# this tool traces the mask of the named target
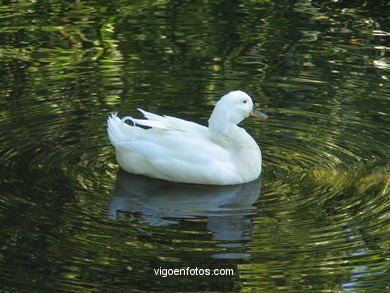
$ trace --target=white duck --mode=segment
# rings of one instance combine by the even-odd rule
[[[232,91],[218,101],[209,120],[209,128],[196,123],[169,116],[160,116],[139,109],[147,119],[143,120],[133,118],[128,116],[121,119],[115,113],[107,119],[109,138],[116,150],[117,161],[122,168],[128,172],[171,181],[198,184],[225,185],[240,184],[254,180],[260,176],[262,158],[260,149],[252,137],[242,128],[236,125],[250,115],[264,119],[268,117],[263,113],[255,110],[251,97],[242,91]],[[126,125],[125,120],[131,120],[135,126]],[[149,127],[149,129],[138,127],[136,125]]]

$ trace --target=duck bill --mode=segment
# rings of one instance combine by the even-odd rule
[[[250,111],[250,115],[261,119],[266,119],[269,117],[264,113],[260,111],[254,110],[251,113]]]

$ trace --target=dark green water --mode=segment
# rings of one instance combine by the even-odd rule
[[[362,292],[388,292],[390,275],[389,159],[390,33],[387,1],[112,1],[15,1],[0,2],[0,292]],[[261,146],[264,158],[262,178],[249,184],[219,188],[176,184],[130,175],[120,171],[106,133],[106,116],[113,112],[140,117],[135,108],[179,117],[206,124],[214,103],[224,94],[233,89],[242,89],[253,97],[258,107],[271,117],[266,121],[249,119],[242,124]],[[154,269],[233,269],[234,276],[156,276]]]

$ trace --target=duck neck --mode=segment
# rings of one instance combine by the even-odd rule
[[[209,121],[208,119],[209,125],[209,129],[212,134],[216,137],[222,137],[226,139],[234,135],[234,134],[239,127],[234,123],[230,122],[230,117],[227,116],[228,111],[218,111],[221,109],[215,109],[210,117]]]

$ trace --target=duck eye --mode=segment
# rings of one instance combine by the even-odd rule
[[[244,104],[247,103],[247,100],[244,100],[243,102]]]

